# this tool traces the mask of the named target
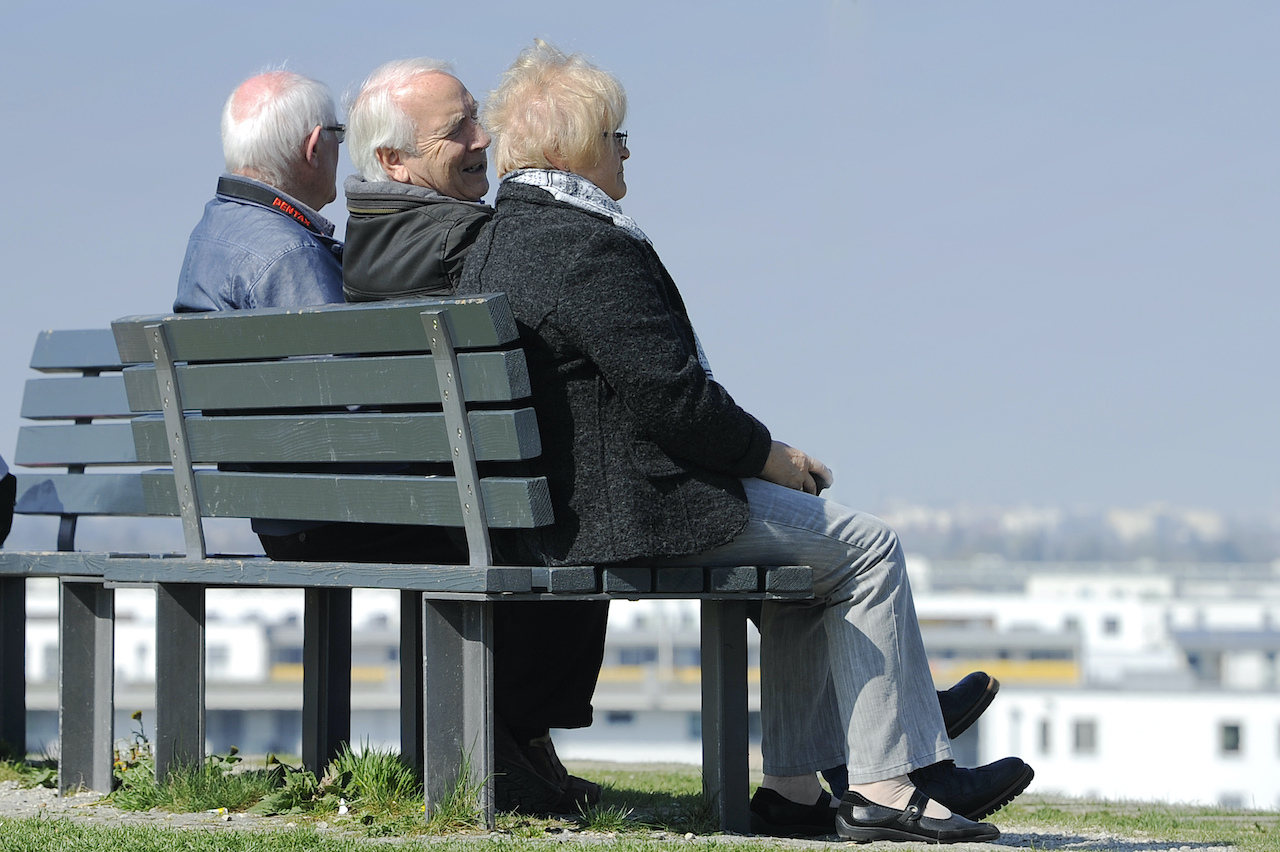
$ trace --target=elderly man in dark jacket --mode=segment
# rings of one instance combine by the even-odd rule
[[[350,155],[360,174],[348,177],[344,186],[349,214],[343,288],[348,301],[367,301],[401,297],[451,295],[460,279],[467,252],[494,211],[481,200],[488,191],[487,154],[490,139],[476,119],[477,102],[443,62],[424,58],[387,62],[369,77],[349,107]]]
[[[469,250],[494,211],[481,200],[488,190],[487,154],[490,138],[477,121],[477,102],[443,62],[423,58],[388,62],[372,73],[348,108],[349,152],[361,175],[347,178],[345,189],[349,214],[344,271],[344,291],[348,302],[454,294]],[[531,813],[570,812],[599,801],[600,786],[568,774],[556,755],[549,729],[587,727],[593,721],[591,700],[602,659],[608,611],[607,602],[542,602],[495,604],[495,714],[498,720],[495,790],[497,808]]]

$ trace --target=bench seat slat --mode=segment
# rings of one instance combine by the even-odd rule
[[[241,586],[375,588],[458,593],[528,593],[531,589],[531,569],[527,567],[474,567],[462,565],[411,565],[384,563],[306,562],[273,561],[263,557],[219,557],[214,559],[156,558],[120,555],[108,557],[102,561],[103,578],[109,582],[152,583],[193,583],[212,586],[227,585]]]
[[[151,515],[144,497],[141,473],[91,474],[28,474],[18,473],[17,477],[17,498],[15,511],[21,514],[137,516]],[[176,504],[173,511],[159,514],[176,514]]]
[[[253,417],[216,417],[188,416],[186,422],[188,447],[195,464],[227,463],[422,462],[451,462],[452,456],[443,413],[362,413],[306,414]],[[469,415],[479,461],[515,461],[532,459],[542,453],[533,408],[510,411],[473,411]],[[156,415],[134,419],[130,448],[136,442],[141,464],[168,464],[171,458],[163,418]]]
[[[27,380],[21,407],[21,417],[33,420],[89,418],[119,418],[131,416],[123,378],[119,373],[102,376]]]
[[[39,332],[30,364],[30,368],[44,372],[77,372],[99,370],[119,370],[121,362],[112,332],[108,329],[89,329],[85,330],[48,330]],[[150,360],[149,352],[142,356],[126,360],[127,363]]]
[[[0,552],[0,576],[47,577],[99,577],[103,576],[106,554],[99,552]]]
[[[138,464],[131,427],[127,421],[95,424],[29,426],[20,428],[14,459],[16,463],[26,466],[109,465]],[[167,462],[167,453],[158,462]]]
[[[429,307],[448,305],[458,348],[496,347],[516,341],[518,333],[505,296],[493,295],[458,299],[432,300],[406,300],[392,304],[383,302],[360,305],[332,305],[285,309],[277,308],[181,315],[182,321],[169,324],[174,361],[222,360],[230,350],[239,358],[265,358],[367,352],[427,351],[420,314]],[[127,362],[151,362],[152,354],[144,326],[174,318],[172,314],[118,319],[112,325],[120,357]]]
[[[244,363],[177,365],[176,371],[184,406],[189,409],[220,410],[339,407],[346,406],[436,405],[440,403],[431,355],[306,359]],[[497,352],[464,353],[459,358],[464,393],[470,402],[502,402],[528,398],[531,392],[523,351],[517,350]],[[162,410],[154,368],[134,367],[123,374],[130,408],[138,413]]]
[[[464,524],[454,477],[360,475],[280,474],[202,470],[195,472],[198,494],[204,517],[259,518],[329,522],[420,524],[460,527]],[[497,528],[531,528],[551,524],[552,510],[545,478],[491,477],[482,481],[482,491],[490,526]],[[172,472],[146,472],[142,474],[148,514],[179,515],[179,506]]]

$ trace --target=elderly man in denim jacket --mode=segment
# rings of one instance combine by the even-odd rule
[[[223,109],[221,129],[227,173],[219,178],[216,197],[206,205],[203,216],[190,236],[173,310],[202,311],[280,306],[287,307],[342,302],[342,244],[333,238],[334,226],[316,211],[335,199],[338,150],[345,128],[337,123],[334,101],[325,85],[293,72],[281,70],[262,73],[242,83],[230,96]]]

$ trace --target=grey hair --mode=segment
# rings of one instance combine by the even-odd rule
[[[573,167],[589,167],[599,163],[615,143],[609,135],[618,129],[626,118],[627,104],[625,91],[615,76],[591,64],[582,54],[568,55],[540,39],[520,53],[488,99],[483,112],[484,126],[493,139],[494,165],[499,177],[520,168],[553,168],[547,157],[553,157]]]
[[[279,188],[289,188],[303,159],[302,143],[316,126],[336,125],[336,111],[333,98],[326,86],[318,81],[288,70],[272,70],[249,78],[234,90],[226,102],[222,113],[221,132],[226,170],[233,173],[250,175]]]
[[[453,67],[445,61],[423,57],[387,62],[373,71],[347,105],[348,118],[347,145],[352,163],[367,181],[390,181],[378,160],[376,152],[384,147],[412,156],[417,156],[417,126],[400,105],[399,97],[419,76],[432,73],[452,74]]]

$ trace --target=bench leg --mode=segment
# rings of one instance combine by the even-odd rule
[[[114,593],[99,582],[74,582],[63,578],[60,582],[59,610],[59,793],[64,795],[82,788],[108,794],[112,788],[114,626]]]
[[[26,581],[23,577],[0,577],[0,754],[9,751],[19,760],[26,755],[26,675],[25,671]]]
[[[749,834],[748,725],[746,602],[705,600],[702,605],[701,616],[702,728],[704,794],[713,800],[720,817],[721,830],[728,832]]]
[[[456,788],[464,767],[470,769],[466,783],[480,791],[478,809],[486,827],[495,826],[493,788],[493,651],[492,604],[487,601],[446,601],[425,599],[423,605],[423,636],[424,777],[426,813],[429,818]]]
[[[307,589],[305,593],[304,614],[303,703],[302,757],[304,766],[319,778],[323,776],[325,769],[350,739],[351,719],[352,593],[350,589]]]
[[[423,763],[423,606],[424,596],[422,592],[401,590],[400,628],[400,731],[402,760],[421,770]]]
[[[175,768],[182,766],[194,767],[203,763],[205,743],[205,588],[202,584],[162,583],[156,586],[156,682],[155,771],[157,781],[161,781]]]

